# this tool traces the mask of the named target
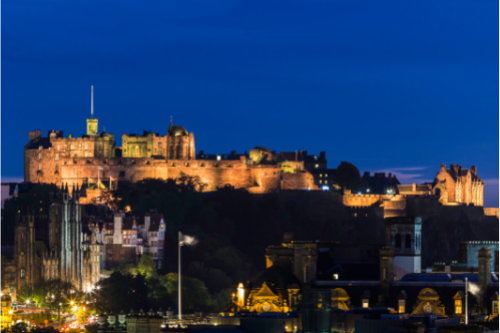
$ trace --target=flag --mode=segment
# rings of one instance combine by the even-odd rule
[[[188,245],[196,245],[198,241],[197,241],[195,237],[182,234],[183,233],[179,233],[179,241],[181,246]]]
[[[481,293],[481,289],[480,286],[472,282],[468,281],[467,282],[467,290],[472,294],[475,296],[477,296]]]

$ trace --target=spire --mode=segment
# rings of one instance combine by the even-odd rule
[[[67,181],[65,185],[65,190],[64,190],[67,194],[68,192],[68,186]]]
[[[94,108],[94,92],[93,85],[91,85],[91,118],[93,118]]]
[[[73,196],[74,196],[76,192],[75,191],[75,185],[73,182],[72,188],[72,192]]]

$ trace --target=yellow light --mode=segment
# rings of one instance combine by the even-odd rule
[[[70,304],[73,305],[74,303],[74,301],[71,301]]]
[[[9,314],[12,314],[14,312],[11,310],[9,310]]]
[[[78,309],[79,308],[75,305],[73,308],[74,311],[77,311]]]

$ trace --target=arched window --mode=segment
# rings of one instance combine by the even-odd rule
[[[405,237],[405,247],[406,249],[410,249],[411,247],[411,235],[409,234],[408,233]]]
[[[396,234],[395,239],[395,248],[397,249],[401,249],[401,236],[398,232],[398,234]]]

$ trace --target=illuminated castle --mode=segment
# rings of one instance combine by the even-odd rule
[[[90,180],[94,181],[98,179],[114,188],[113,180],[135,182],[148,178],[175,179],[184,174],[188,176],[198,176],[202,182],[206,184],[205,191],[212,191],[228,185],[238,188],[243,188],[253,193],[264,193],[282,189],[316,189],[312,175],[304,168],[304,161],[287,161],[282,155],[261,147],[252,149],[249,155],[204,155],[202,151],[196,157],[194,135],[181,126],[174,126],[172,119],[165,135],[144,131],[143,135],[131,134],[122,134],[122,147],[116,147],[114,135],[104,131],[98,132],[98,119],[94,117],[92,108],[92,116],[87,121],[87,133],[79,138],[73,136],[63,137],[63,131],[49,131],[48,136],[43,138],[40,130],[29,132],[29,141],[24,148],[24,182],[47,183],[77,185],[81,186]]]

